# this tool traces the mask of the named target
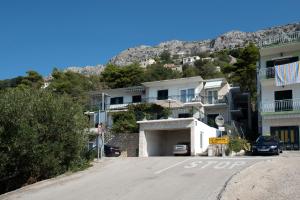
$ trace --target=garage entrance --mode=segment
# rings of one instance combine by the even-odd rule
[[[164,130],[145,130],[146,147],[147,155],[150,156],[173,156],[173,146],[179,143],[191,143],[191,131],[189,127],[188,129],[184,129]]]

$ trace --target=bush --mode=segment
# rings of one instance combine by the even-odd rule
[[[28,89],[20,89],[11,89],[1,92],[0,97],[0,155],[1,159],[0,166],[0,193],[8,191],[19,187],[25,184],[34,182],[49,178],[79,167],[82,168],[87,162],[82,154],[86,145],[86,140],[84,130],[87,124],[87,120],[83,113],[81,106],[73,102],[68,96],[64,95],[58,96],[54,94],[44,91]]]
[[[156,104],[142,103],[143,104],[131,105],[128,107],[128,111],[118,112],[114,113],[113,116],[113,120],[114,122],[112,126],[112,132],[115,133],[131,133],[138,132],[139,130],[138,124],[135,122],[142,120],[146,118],[148,120],[166,118],[168,117],[170,113],[169,109],[165,108],[162,107]]]
[[[248,150],[246,149],[247,141],[247,140],[239,138],[240,137],[236,137],[234,138],[230,138],[229,142],[228,147],[230,151],[239,152],[241,150]]]

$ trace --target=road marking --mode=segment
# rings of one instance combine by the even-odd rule
[[[217,163],[219,161],[207,161],[207,164],[201,167],[201,169],[203,169],[209,166],[209,165]]]
[[[205,161],[194,161],[185,165],[184,167],[185,169],[189,169],[199,167],[200,169],[204,169],[208,167],[210,167],[218,170],[219,169],[233,169],[235,167],[240,166],[246,164],[246,161],[230,161],[218,160],[220,161],[212,160],[209,160]],[[200,165],[200,164],[205,164],[201,166]]]
[[[187,161],[192,159],[193,158],[189,158],[187,159],[186,159],[182,161],[176,163],[170,166],[155,172],[154,174],[159,174],[165,171],[177,166]]]
[[[232,169],[235,167],[240,166],[246,164],[246,162],[244,161],[237,161],[240,160],[266,160],[275,159],[278,157],[267,157],[269,158],[261,157],[191,157],[189,158],[184,160],[176,163],[172,165],[157,171],[153,173],[156,174],[161,174],[161,173],[173,168],[185,162],[190,160],[194,160],[194,161],[184,166],[184,168],[189,169],[194,168],[205,162],[203,161],[208,162],[199,168],[204,169],[215,164],[214,169],[223,169],[227,168],[228,169]]]
[[[230,166],[231,162],[229,161],[222,161],[220,162],[214,166],[214,169],[222,169],[228,167],[229,164]]]

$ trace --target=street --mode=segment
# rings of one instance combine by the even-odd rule
[[[139,199],[212,199],[216,199],[227,181],[236,173],[262,160],[275,159],[277,157],[257,157],[223,158],[193,157],[154,157],[150,158],[117,158],[107,159],[82,172],[76,173],[68,176],[56,178],[31,185],[5,195],[0,196],[0,199],[45,200],[49,199],[80,200],[86,200],[103,199],[107,200],[114,199],[128,200]]]

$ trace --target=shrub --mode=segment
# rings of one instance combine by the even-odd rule
[[[0,166],[0,193],[19,187],[27,183],[31,183],[58,175],[72,169],[83,166],[86,161],[84,157],[82,157],[82,153],[86,145],[86,140],[84,131],[87,121],[83,113],[81,106],[73,102],[68,96],[64,95],[59,96],[45,91],[18,88],[16,89],[11,89],[1,92],[0,97],[0,155],[1,159]]]
[[[233,137],[235,138],[230,138],[229,142],[228,147],[230,151],[239,152],[241,150],[248,150],[246,149],[247,141],[247,140],[239,138],[240,137]]]

